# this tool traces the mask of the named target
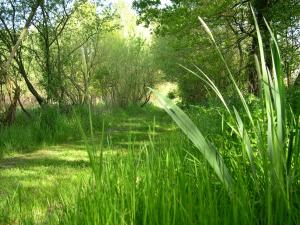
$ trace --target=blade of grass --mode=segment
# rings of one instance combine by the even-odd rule
[[[208,34],[212,42],[215,46],[220,57],[225,66],[231,80],[238,94],[243,106],[250,121],[254,129],[255,129],[255,126],[254,121],[247,103],[240,89],[237,84],[231,71],[220,49],[213,36],[211,31],[207,25],[203,20],[201,17],[198,17],[201,23],[205,30]]]

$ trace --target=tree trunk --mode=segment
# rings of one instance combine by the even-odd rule
[[[253,94],[257,96],[258,96],[260,91],[259,88],[259,83],[258,74],[256,70],[255,60],[254,59],[254,55],[257,54],[258,44],[257,38],[256,36],[252,38],[252,42],[249,56],[248,69],[248,91]]]
[[[270,37],[268,29],[265,23],[264,18],[269,22],[268,19],[271,8],[273,1],[271,0],[253,0],[253,7],[260,31],[262,38],[264,50],[265,55],[266,65],[270,70],[271,72],[272,67],[272,63],[270,47],[270,42],[269,37]],[[248,87],[250,92],[256,95],[259,95],[259,81],[257,72],[255,68],[256,68],[254,61],[254,54],[259,55],[259,49],[258,42],[256,34],[252,39],[252,41],[249,59],[248,79],[249,85]]]
[[[15,118],[16,111],[18,99],[20,98],[20,94],[21,90],[19,86],[16,86],[13,99],[10,106],[9,107],[5,113],[4,117],[3,122],[5,125],[11,125],[13,122]]]
[[[25,82],[28,89],[36,99],[40,106],[42,106],[45,102],[44,100],[36,90],[28,78],[28,76],[26,72],[20,55],[19,56],[18,60],[16,60],[18,65],[19,71],[19,72],[23,78]]]

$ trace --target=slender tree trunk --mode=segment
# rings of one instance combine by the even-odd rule
[[[18,65],[19,71],[19,72],[23,78],[29,91],[30,91],[35,98],[41,107],[45,102],[45,101],[37,91],[34,87],[32,83],[30,81],[26,72],[20,55],[19,56],[17,60],[16,60]]]
[[[26,110],[21,101],[20,96],[19,97],[18,102],[23,112],[30,118],[31,118],[31,114]]]
[[[42,34],[44,49],[43,48],[45,63],[44,73],[47,79],[47,85],[46,89],[47,93],[47,101],[51,100],[53,97],[54,92],[53,90],[54,88],[53,87],[52,68],[51,63],[50,44],[49,33],[49,29],[48,20],[49,20],[47,12],[45,7],[47,6],[43,5],[41,7],[43,18],[43,25]]]
[[[15,57],[16,53],[22,42],[23,42],[27,35],[28,31],[28,29],[38,8],[41,5],[42,1],[40,0],[38,0],[36,4],[33,6],[30,14],[27,19],[23,29],[17,41],[13,47],[9,56],[6,62],[3,66],[2,71],[3,69],[4,73],[8,73],[7,72],[11,64],[14,57]]]

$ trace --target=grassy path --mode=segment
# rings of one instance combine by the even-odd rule
[[[62,206],[62,201],[71,201],[72,195],[78,190],[80,183],[84,180],[88,179],[90,173],[88,165],[88,156],[83,145],[57,145],[43,148],[31,153],[19,154],[15,154],[5,157],[0,163],[0,181],[1,185],[0,194],[0,214],[0,224],[13,224],[18,223],[17,216],[26,217],[30,217],[36,221],[42,222],[43,218],[51,216],[51,212],[58,209]]]

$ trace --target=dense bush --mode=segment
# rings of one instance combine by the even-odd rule
[[[95,86],[99,88],[103,100],[108,107],[126,107],[129,105],[143,103],[148,97],[148,87],[153,87],[158,81],[157,71],[155,69],[153,58],[149,48],[149,44],[142,39],[137,37],[133,37],[129,39],[125,39],[116,34],[109,36],[102,41],[99,48],[102,54],[101,53],[100,63],[98,64],[95,82]]]

